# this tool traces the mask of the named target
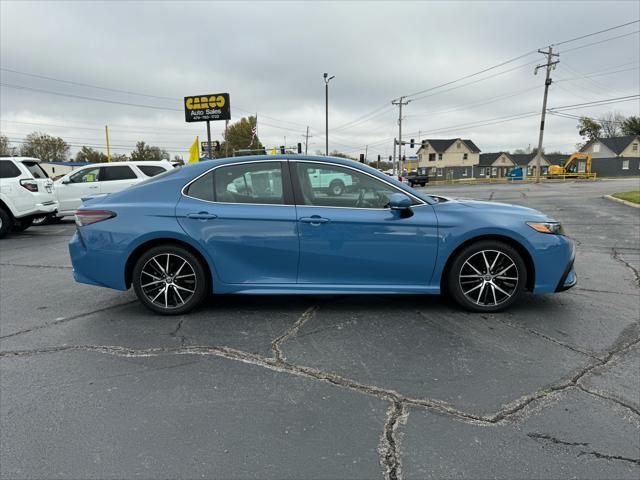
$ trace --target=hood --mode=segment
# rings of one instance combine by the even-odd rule
[[[468,208],[478,210],[478,214],[499,215],[504,216],[521,217],[531,221],[557,222],[553,218],[537,210],[527,207],[517,205],[502,203],[459,198],[453,199],[447,198],[445,203],[449,203]]]

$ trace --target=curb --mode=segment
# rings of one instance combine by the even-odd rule
[[[621,203],[628,206],[636,208],[640,208],[640,204],[638,204],[614,197],[611,195],[604,195],[603,198],[620,203]]]

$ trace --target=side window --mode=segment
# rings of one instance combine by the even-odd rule
[[[215,201],[214,192],[214,172],[208,172],[208,173],[194,181],[194,182],[190,184],[186,192],[188,196],[207,201]]]
[[[28,161],[22,161],[23,165],[29,170],[34,179],[48,178],[48,176],[44,170],[41,167],[38,162]]]
[[[162,173],[166,171],[165,168],[159,166],[149,165],[138,165],[138,167],[142,172],[145,175],[149,177],[153,177],[154,176]]]
[[[96,167],[97,168],[88,168],[80,170],[69,177],[70,183],[81,183],[94,182],[98,181],[100,168]]]
[[[401,191],[388,184],[359,171],[334,165],[318,166],[318,164],[299,162],[297,166],[297,174],[301,188],[302,200],[303,205],[354,208],[387,208],[389,201],[389,197],[393,194]]]
[[[276,204],[284,204],[283,181],[282,171],[280,162],[255,162],[217,168],[214,172],[214,193],[215,201],[227,203]]]
[[[131,179],[136,179],[137,177],[133,171],[129,166],[109,166],[107,167],[101,167],[100,181],[111,181]]]
[[[20,176],[21,172],[19,168],[11,161],[6,160],[2,160],[0,163],[0,178],[14,178]]]

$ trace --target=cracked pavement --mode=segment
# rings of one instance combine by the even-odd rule
[[[540,297],[528,296],[510,311],[493,315],[469,314],[440,297],[396,296],[212,297],[206,306],[186,316],[157,317],[138,304],[132,292],[121,293],[73,283],[66,245],[74,227],[71,223],[29,229],[0,242],[0,478],[402,478],[639,478],[640,468],[640,211],[602,198],[603,194],[637,188],[640,182],[631,180],[586,183],[465,186],[428,188],[435,193],[513,203],[537,208],[559,219],[577,243],[578,286],[565,293]]]

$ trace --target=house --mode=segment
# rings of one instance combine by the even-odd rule
[[[621,137],[603,138],[595,139],[591,140],[580,149],[580,152],[590,153],[594,159],[599,158],[628,157],[640,157],[640,136],[636,135],[630,135]]]
[[[593,156],[592,165],[592,172],[596,172],[599,177],[636,176],[640,175],[640,136],[636,135],[627,136],[595,139],[588,142],[581,148],[581,152],[589,153]]]
[[[452,139],[427,139],[422,141],[422,144],[417,153],[418,157],[418,166],[421,168],[426,168],[430,176],[445,178],[461,178],[473,176],[473,167],[479,163],[480,150],[471,140],[458,138]]]
[[[477,178],[487,178],[491,177],[498,178],[505,177],[509,171],[517,165],[512,156],[512,155],[507,152],[497,152],[493,153],[484,153],[479,155],[479,161],[477,165]]]

